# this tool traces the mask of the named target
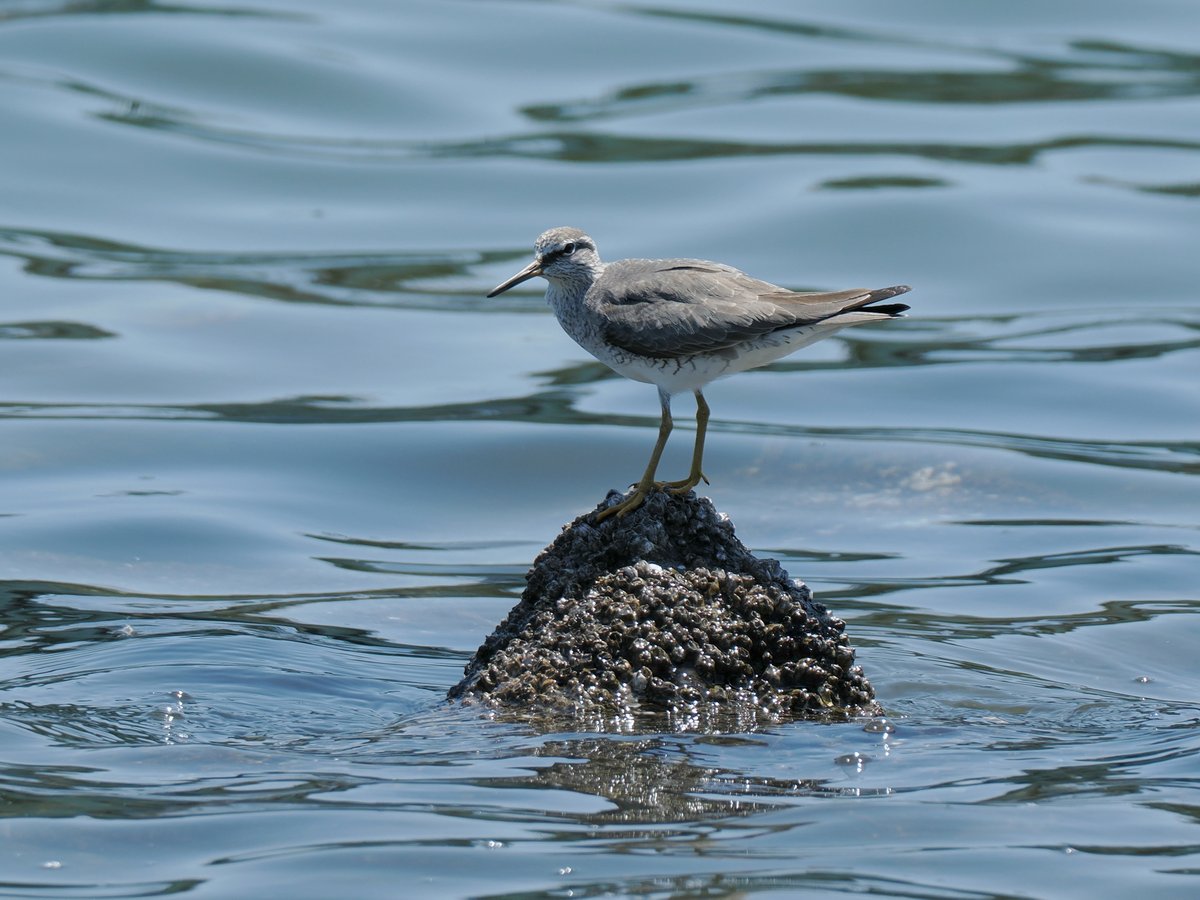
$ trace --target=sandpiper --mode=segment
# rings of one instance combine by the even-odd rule
[[[874,290],[855,289],[832,292],[795,292],[752,277],[727,265],[698,259],[629,259],[603,264],[593,239],[578,228],[558,227],[543,232],[535,242],[533,262],[488,293],[489,299],[537,275],[549,281],[546,297],[563,329],[584,349],[624,377],[657,386],[661,407],[659,434],[644,475],[626,498],[598,513],[597,520],[625,514],[639,506],[651,490],[687,493],[703,480],[702,460],[709,409],[701,389],[717,378],[770,363],[850,326],[898,317],[910,307],[901,303],[881,303],[911,290],[905,284]],[[673,424],[670,409],[671,396],[686,390],[694,392],[697,405],[695,442],[689,476],[674,482],[656,482],[656,470]]]

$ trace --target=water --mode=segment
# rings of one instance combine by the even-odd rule
[[[1199,413],[1200,7],[1189,0],[1063,0],[1055,3],[669,2],[654,6],[515,2],[164,4],[27,0],[0,5],[0,649],[0,895],[19,897],[306,897],[829,896],[856,892],[908,897],[1195,896],[1200,890]],[[489,302],[481,294],[525,263],[536,234],[558,223],[588,228],[607,257],[691,255],[719,259],[797,289],[912,283],[912,317],[827,341],[782,363],[711,387],[710,494],[755,550],[778,558],[842,617],[896,730],[798,724],[754,734],[547,734],[440,704],[472,652],[518,597],[525,568],[561,525],[639,475],[658,425],[653,390],[613,377],[561,334],[533,284]],[[682,426],[663,461],[667,478],[685,471],[691,438]]]

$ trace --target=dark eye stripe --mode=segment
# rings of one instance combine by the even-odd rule
[[[571,255],[579,249],[590,245],[583,242],[571,241],[566,243],[560,248],[549,253],[543,258],[546,263],[551,262]]]

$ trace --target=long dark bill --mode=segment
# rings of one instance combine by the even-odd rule
[[[540,261],[534,260],[533,262],[489,292],[486,296],[490,298],[494,297],[527,280],[542,274],[542,269]]]

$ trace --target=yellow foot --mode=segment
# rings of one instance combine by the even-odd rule
[[[702,480],[705,484],[709,484],[709,480],[701,473],[694,473],[694,475],[682,480],[669,482],[651,482],[638,484],[630,495],[620,502],[597,513],[594,522],[599,523],[610,517],[620,518],[641,506],[647,496],[653,491],[665,491],[679,495],[685,494],[693,489]]]
[[[709,480],[701,473],[696,473],[696,475],[685,479],[669,482],[655,482],[655,489],[664,490],[676,494],[686,494],[697,486],[701,480],[706,484],[710,484]]]
[[[639,484],[629,496],[620,502],[597,513],[594,522],[599,523],[610,517],[621,518],[641,505],[653,486],[648,487]]]

